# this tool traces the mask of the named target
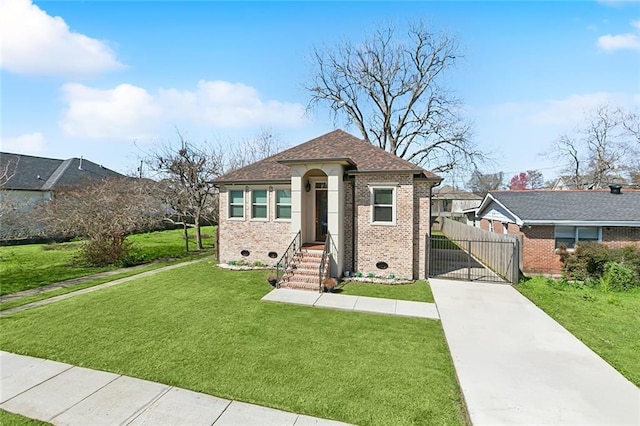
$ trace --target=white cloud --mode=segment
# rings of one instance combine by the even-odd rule
[[[608,34],[598,37],[597,44],[599,48],[606,51],[631,50],[640,51],[640,35],[638,32],[634,33],[628,32],[630,33],[616,34],[617,35]],[[640,31],[640,20],[635,20],[630,23],[633,28]]]
[[[586,94],[575,94],[571,95],[566,98],[557,100],[548,100],[542,103],[534,104],[534,108],[530,112],[527,117],[529,122],[535,125],[556,125],[573,126],[583,118],[585,112],[591,111],[602,105],[610,105],[613,107],[634,108],[638,108],[638,102],[637,100],[638,94],[634,95],[619,93],[598,92]]]
[[[640,51],[640,38],[637,34],[628,33],[624,34],[613,35],[609,34],[602,36],[598,38],[598,47],[606,51],[627,50],[636,50]]]
[[[300,104],[273,100],[263,101],[255,88],[239,83],[231,83],[223,81],[205,81],[201,80],[195,90],[160,89],[154,96],[143,88],[124,83],[112,89],[97,89],[78,84],[69,84],[62,86],[63,96],[68,105],[60,122],[61,128],[67,135],[97,139],[147,139],[157,136],[157,132],[165,129],[169,126],[205,126],[219,129],[226,128],[245,128],[258,126],[295,127],[304,123],[304,107]]]
[[[45,153],[46,149],[46,143],[44,135],[39,132],[26,134],[15,137],[3,137],[0,143],[2,151],[27,155],[41,155]]]
[[[91,75],[106,71],[125,68],[117,59],[112,49],[103,42],[72,31],[61,17],[52,17],[28,0],[1,0],[0,5],[0,39],[2,39],[2,50],[1,67],[11,72],[22,74],[51,75]]]
[[[81,84],[65,84],[62,88],[64,100],[68,103],[68,107],[64,113],[60,125],[64,133],[70,136],[98,139],[127,139],[132,140],[152,137],[157,121],[162,117],[162,109],[156,105],[153,97],[143,89],[129,84],[121,84],[113,89],[102,90],[88,87]]]

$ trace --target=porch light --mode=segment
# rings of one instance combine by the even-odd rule
[[[311,190],[311,185],[309,180],[307,180],[305,187],[306,192],[310,192]]]

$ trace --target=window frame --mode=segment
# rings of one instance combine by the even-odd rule
[[[257,188],[251,188],[250,193],[251,193],[250,198],[250,221],[269,221],[269,192],[268,188],[255,187]],[[264,191],[265,193],[266,199],[264,203],[258,203],[260,204],[254,202],[254,194],[258,191]],[[256,217],[255,214],[254,208],[256,205],[265,207],[266,213],[266,217]]]
[[[397,222],[397,184],[372,184],[369,186],[370,194],[370,225],[391,226],[396,226]],[[378,190],[392,190],[392,202],[390,205],[386,204],[375,204],[375,192]],[[383,221],[375,220],[375,211],[376,207],[391,207],[392,216],[391,221]]]
[[[582,242],[602,242],[602,226],[582,226],[560,225],[554,225],[554,246],[556,250],[560,248],[559,246],[558,239],[559,238],[566,240],[570,237],[564,236],[559,237],[558,234],[559,228],[565,228],[566,231],[568,228],[572,228],[573,242],[568,244],[564,241],[563,243],[567,244],[567,250],[574,250],[577,243]],[[580,229],[591,229],[589,230],[597,229],[597,239],[580,239]]]
[[[236,220],[241,221],[245,220],[245,191],[242,189],[230,189],[227,191],[228,197],[228,203],[227,216],[229,220]],[[232,192],[240,192],[242,195],[242,203],[232,203]],[[232,207],[240,205],[242,206],[242,216],[232,216]]]
[[[274,221],[289,222],[291,221],[292,211],[292,191],[290,187],[274,187]],[[289,191],[289,198],[290,202],[288,204],[284,203],[278,203],[278,191]],[[288,218],[278,216],[278,206],[289,206],[290,210],[290,213]]]

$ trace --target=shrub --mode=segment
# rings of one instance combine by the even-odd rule
[[[95,237],[85,242],[82,246],[80,256],[85,262],[92,266],[103,266],[115,264],[123,266],[131,266],[126,264],[132,254],[133,244],[125,239],[124,237],[120,238]]]
[[[600,243],[581,243],[576,246],[575,251],[562,257],[564,272],[569,275],[574,279],[583,281],[586,286],[595,287],[601,287],[602,283],[600,280],[605,273],[606,265],[613,262],[623,266],[631,272],[632,282],[640,282],[640,248],[633,246],[628,246],[616,249],[612,249]],[[612,275],[617,272],[611,272]],[[621,273],[626,274],[627,271]]]
[[[604,268],[604,272],[600,279],[600,288],[604,291],[625,291],[630,289],[637,285],[638,285],[633,269],[618,262],[607,262]]]

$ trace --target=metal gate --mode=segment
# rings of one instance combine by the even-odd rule
[[[519,239],[514,239],[501,241],[491,240],[472,240],[454,239],[439,235],[428,236],[429,244],[428,267],[429,277],[486,282],[502,282],[517,283],[519,278]]]

